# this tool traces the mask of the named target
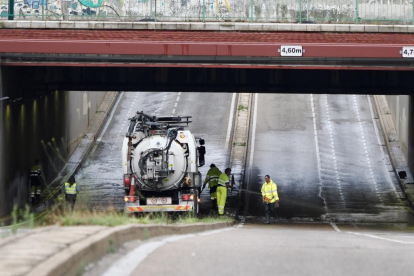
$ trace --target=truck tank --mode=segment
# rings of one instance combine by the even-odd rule
[[[126,210],[145,212],[178,210],[185,204],[186,211],[192,210],[197,203],[199,197],[198,192],[201,185],[201,175],[198,171],[200,156],[203,161],[204,157],[198,155],[197,141],[190,131],[183,129],[191,123],[190,116],[157,117],[148,115],[142,112],[137,112],[135,116],[131,118],[127,133],[124,139],[122,151],[125,195]]]

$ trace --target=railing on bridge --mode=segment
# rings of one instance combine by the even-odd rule
[[[78,20],[97,21],[101,20],[110,21],[189,21],[212,22],[216,21],[243,22],[326,23],[385,24],[414,24],[414,0],[0,0],[1,6],[1,19],[36,20]]]

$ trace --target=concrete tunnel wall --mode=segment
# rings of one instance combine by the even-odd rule
[[[406,95],[402,95],[400,96],[386,96],[386,97],[390,110],[397,133],[400,142],[406,159],[410,168],[411,172],[414,172],[414,109],[413,111],[414,97]]]
[[[4,130],[4,120],[2,119],[4,116],[4,111],[5,101],[0,101],[0,113],[2,117],[0,117],[0,202],[5,202],[5,197],[2,195],[5,195],[5,191],[6,190],[2,189],[3,185],[3,177],[5,174],[5,166],[4,161],[5,163],[5,157],[3,144]],[[4,97],[3,92],[3,86],[0,82],[0,98]],[[0,65],[0,76],[2,76],[1,72],[2,68]],[[0,208],[0,215],[2,212],[3,214],[1,206]],[[0,81],[1,83],[1,78]]]
[[[14,205],[24,207],[28,202],[30,195],[28,180],[28,174],[36,159],[40,160],[45,183],[50,183],[63,167],[85,133],[94,114],[98,109],[105,94],[104,92],[73,92],[55,91],[41,95],[19,95],[15,93],[7,95],[6,91],[0,90],[0,96],[10,96],[10,100],[0,102],[0,112],[1,116],[0,133],[0,216],[10,213]]]

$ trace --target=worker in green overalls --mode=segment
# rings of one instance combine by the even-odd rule
[[[40,201],[41,189],[41,167],[40,162],[39,160],[35,160],[35,164],[31,169],[29,174],[30,184],[31,200],[31,204],[34,205]]]
[[[206,178],[203,184],[203,189],[202,187],[203,190],[208,182],[209,184],[210,196],[212,203],[212,210],[217,211],[217,187],[219,178],[222,173],[215,165],[216,164],[212,164],[210,165],[210,169],[208,172],[206,176]]]

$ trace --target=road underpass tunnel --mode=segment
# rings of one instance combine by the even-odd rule
[[[86,133],[91,117],[97,110],[105,94],[101,92],[72,92],[60,91],[38,92],[26,91],[20,92],[3,90],[0,97],[5,98],[0,102],[1,110],[1,122],[0,126],[1,134],[0,146],[1,158],[0,166],[1,170],[0,179],[0,216],[9,214],[14,206],[23,207],[30,202],[29,170],[35,165],[36,160],[40,160],[43,184],[50,183],[56,177],[78,145],[82,137]]]
[[[250,138],[256,144],[252,162],[247,169],[251,170],[248,181],[253,191],[259,191],[265,174],[269,174],[278,185],[283,202],[279,211],[280,215],[289,218],[296,217],[315,218],[338,212],[362,212],[368,208],[371,215],[381,213],[385,205],[387,215],[394,217],[400,215],[401,203],[398,195],[397,182],[386,156],[386,150],[376,131],[376,119],[372,101],[366,94],[387,94],[391,114],[409,164],[413,166],[411,138],[412,132],[412,98],[407,91],[412,91],[414,84],[411,71],[306,70],[210,68],[55,67],[2,67],[2,96],[10,99],[1,101],[2,115],[2,172],[1,176],[3,203],[0,215],[8,212],[13,204],[24,204],[27,196],[27,171],[35,159],[40,159],[42,164],[47,164],[44,170],[50,178],[61,168],[73,151],[88,125],[90,118],[103,98],[103,93],[61,92],[55,91],[137,91],[150,98],[154,97],[160,103],[172,93],[184,93],[180,98],[190,110],[179,109],[182,114],[198,117],[209,109],[194,108],[211,102],[210,107],[229,109],[232,97],[225,98],[205,96],[205,92],[263,92],[255,96],[257,133]],[[262,214],[261,198],[250,202],[249,213]],[[135,94],[130,100],[141,101],[141,108],[149,104]],[[216,112],[217,121],[229,115]],[[216,127],[206,124],[209,133],[216,131]],[[218,93],[213,95],[231,95],[227,93]],[[202,124],[193,124],[200,129]],[[208,151],[209,141],[206,137],[207,147]],[[391,209],[396,205],[397,211]]]

